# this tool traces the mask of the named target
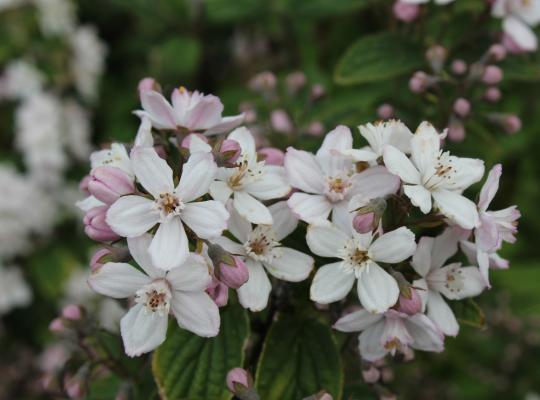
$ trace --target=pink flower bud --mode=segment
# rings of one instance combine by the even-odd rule
[[[368,233],[373,231],[376,217],[374,212],[368,212],[368,213],[356,215],[353,219],[353,226],[355,230],[359,233],[363,234]]]
[[[380,105],[377,109],[377,114],[379,118],[385,120],[389,119],[393,117],[395,112],[394,107],[389,104],[385,103]]]
[[[257,150],[259,151],[257,152],[263,156],[266,164],[271,165],[283,166],[284,162],[284,158],[285,156],[284,152],[279,149],[271,147],[268,147]]]
[[[511,115],[507,115],[504,119],[503,124],[505,131],[509,134],[514,134],[521,130],[522,124],[521,120],[518,116],[514,114],[509,114]]]
[[[139,93],[143,91],[152,90],[157,90],[159,89],[159,85],[154,79],[150,77],[146,77],[139,81],[138,85],[138,89]]]
[[[231,256],[234,264],[230,264],[223,261],[220,263],[216,269],[216,276],[219,280],[230,288],[237,289],[245,283],[249,278],[249,273],[246,265],[240,257],[236,256]]]
[[[489,49],[488,51],[491,58],[496,62],[502,61],[506,56],[507,54],[506,48],[501,44],[493,44]]]
[[[120,238],[115,232],[114,233],[106,221],[106,213],[108,209],[108,206],[99,206],[94,208],[93,208],[87,212],[83,219],[85,233],[92,239],[98,241],[114,241]]]
[[[86,393],[84,382],[76,375],[74,376],[67,376],[64,380],[64,388],[67,394],[70,399],[81,399],[85,397]]]
[[[420,7],[415,4],[406,3],[398,0],[394,3],[393,8],[393,13],[396,19],[404,22],[409,23],[415,20],[419,15],[420,11]]]
[[[251,90],[258,91],[265,91],[272,90],[276,87],[277,79],[273,73],[268,71],[264,71],[254,76],[250,81],[248,85]]]
[[[186,135],[182,140],[180,146],[181,148],[188,149],[190,148],[191,141],[194,135],[195,136],[196,136],[202,140],[206,143],[208,143],[208,138],[202,134],[198,133],[193,133]]]
[[[280,109],[272,111],[270,118],[271,125],[274,131],[282,133],[287,134],[293,132],[293,125],[291,120],[287,113],[283,109]]]
[[[250,380],[249,375],[247,371],[241,368],[232,368],[228,373],[226,379],[227,386],[230,391],[234,393],[240,392],[246,389],[250,386],[249,382]]]
[[[331,396],[331,395],[327,393],[323,393],[317,400],[333,400],[333,396]]]
[[[416,71],[409,81],[409,86],[410,90],[414,93],[422,93],[428,89],[434,82],[433,78],[421,71]]]
[[[461,75],[465,74],[467,70],[467,66],[466,62],[460,59],[457,59],[452,62],[451,67],[452,72],[456,75]]]
[[[88,195],[90,194],[88,187],[89,183],[92,179],[93,178],[89,175],[85,175],[81,180],[79,184],[79,187],[80,191]]]
[[[493,85],[497,84],[501,81],[503,77],[503,73],[501,69],[497,66],[492,65],[488,65],[484,70],[482,77],[482,81],[487,84],[489,85]]]
[[[496,87],[489,87],[484,94],[484,98],[488,101],[491,102],[495,102],[499,101],[502,95],[501,96],[501,91]]]
[[[103,266],[107,261],[104,260],[105,257],[110,257],[112,254],[110,250],[106,248],[100,248],[93,254],[90,260],[90,266],[92,271],[95,271]]]
[[[400,294],[398,302],[399,306],[398,307],[398,311],[409,315],[414,315],[422,311],[422,301],[416,289],[410,287],[409,289],[410,297],[405,296],[405,294],[401,293]]]
[[[461,117],[465,117],[469,114],[471,109],[471,105],[470,103],[467,99],[463,98],[458,98],[454,103],[454,108],[453,106],[454,111],[457,115]]]
[[[324,133],[324,125],[319,121],[314,121],[309,125],[307,129],[307,133],[312,136],[319,137]]]
[[[228,286],[221,282],[216,278],[212,278],[212,280],[206,290],[206,291],[211,298],[218,307],[222,307],[227,305],[228,299],[228,290],[229,290]]]
[[[49,325],[49,330],[52,332],[57,333],[61,333],[65,331],[66,329],[63,320],[60,318],[54,318]]]
[[[314,84],[311,88],[311,99],[313,100],[317,100],[325,96],[326,92],[326,91],[323,85],[319,84]]]
[[[441,71],[442,68],[445,62],[447,57],[448,51],[447,49],[440,45],[433,45],[427,50],[425,55],[427,60],[430,64],[432,69],[437,72]]]
[[[92,180],[88,183],[88,190],[93,196],[107,204],[112,204],[121,196],[133,193],[135,189],[132,179],[122,170],[115,167],[102,166],[93,169],[91,172],[91,176]]]
[[[235,164],[241,154],[241,148],[239,143],[235,140],[229,139],[225,139],[222,143],[220,149],[220,153],[221,157],[226,164],[231,166]]]
[[[381,375],[379,370],[375,367],[373,365],[369,365],[371,366],[367,369],[362,370],[362,376],[365,382],[371,384],[375,383],[379,380]]]
[[[291,93],[295,93],[296,92],[305,86],[307,80],[306,75],[302,72],[301,71],[297,71],[297,72],[290,73],[286,78],[286,84],[288,89]]]
[[[461,121],[457,119],[455,119],[455,120],[451,122],[448,128],[448,139],[454,142],[459,142],[463,141],[466,135],[465,127]]]
[[[68,304],[70,305],[65,306],[62,311],[62,317],[67,320],[76,321],[81,319],[82,317],[82,310],[78,305],[72,304]]]

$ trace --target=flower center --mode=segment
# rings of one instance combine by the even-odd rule
[[[275,258],[280,256],[281,252],[279,248],[281,244],[276,240],[274,231],[270,226],[258,225],[252,232],[244,245],[247,255],[253,259],[261,261],[270,261]]]
[[[424,186],[428,189],[435,189],[440,186],[446,187],[450,186],[454,183],[455,179],[456,169],[454,163],[454,157],[450,156],[449,152],[441,152],[434,160],[433,168],[429,174],[424,177]]]
[[[353,239],[348,240],[342,248],[338,250],[338,256],[344,260],[341,265],[344,270],[350,272],[354,272],[357,278],[359,278],[362,271],[363,271],[363,267],[367,266],[370,259],[368,254],[368,250],[363,248],[357,239],[353,238]]]
[[[183,210],[185,206],[183,202],[176,195],[169,193],[161,193],[155,201],[157,207],[160,211],[163,218],[167,218],[170,215],[179,215],[182,210]]]
[[[447,272],[446,277],[445,287],[449,289],[452,293],[459,293],[463,289],[464,285],[464,278],[462,274],[461,269],[456,267],[451,269]]]
[[[324,193],[328,199],[332,202],[339,202],[345,198],[352,184],[348,176],[340,176],[336,177],[327,177],[327,186]]]
[[[160,316],[164,316],[168,314],[170,306],[171,294],[168,283],[164,279],[160,279],[154,281],[151,283],[138,290],[135,295],[135,299],[136,303],[144,305],[147,313],[153,313],[157,312]]]
[[[246,184],[254,182],[258,180],[262,177],[263,173],[264,161],[261,162],[251,163],[245,158],[242,161],[238,162],[234,172],[228,179],[227,182],[229,186],[232,190],[241,190],[244,186]]]

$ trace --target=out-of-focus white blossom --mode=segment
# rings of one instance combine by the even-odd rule
[[[47,36],[62,35],[66,36],[72,34],[75,28],[76,20],[76,11],[74,2],[67,0],[33,0],[38,10],[40,27],[43,34]]]
[[[28,305],[32,299],[32,293],[30,288],[24,279],[20,269],[14,266],[6,267],[0,265],[0,316],[10,311],[11,309]]]
[[[44,83],[44,75],[31,63],[21,59],[18,59],[10,62],[5,68],[2,76],[0,79],[0,98],[15,99],[28,97],[40,91]]]
[[[63,103],[64,141],[69,151],[74,157],[76,159],[80,161],[87,159],[91,151],[90,139],[91,135],[91,129],[88,111],[83,108],[77,102],[72,99],[69,99]]]

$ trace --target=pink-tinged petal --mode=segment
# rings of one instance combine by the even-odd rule
[[[144,234],[138,237],[128,238],[127,240],[129,251],[131,255],[136,262],[147,274],[153,278],[163,277],[165,274],[163,270],[156,269],[153,264],[149,250],[153,237],[151,234]]]
[[[158,129],[175,129],[176,127],[173,114],[173,108],[165,98],[159,93],[155,91],[150,90],[144,91],[140,93],[142,107],[147,112],[147,116],[151,119],[154,126]]]
[[[247,258],[246,263],[249,273],[249,280],[237,290],[239,302],[243,307],[255,312],[263,310],[267,305],[270,292],[272,287],[269,279],[261,263]]]
[[[114,263],[110,262],[91,272],[88,282],[89,286],[96,292],[114,298],[126,298],[135,294],[135,292],[152,281],[149,277],[129,264],[125,263]]]
[[[236,191],[234,194],[233,205],[236,210],[242,217],[255,224],[259,224],[272,225],[272,217],[267,207],[259,201],[247,193],[242,191]]]
[[[383,314],[374,314],[362,309],[348,314],[340,318],[333,326],[333,328],[339,331],[344,332],[359,332],[364,330],[379,321],[383,318]]]
[[[361,194],[364,198],[371,199],[379,197],[384,197],[390,194],[396,193],[399,189],[401,183],[399,177],[390,173],[384,166],[377,166],[368,169],[354,176],[354,181],[353,194]]]
[[[408,258],[413,255],[416,249],[415,235],[412,231],[405,227],[400,227],[400,228],[384,234],[374,241],[370,247],[368,254],[372,260],[387,263],[398,263]]]
[[[441,213],[453,222],[466,229],[471,229],[477,227],[480,223],[478,212],[474,203],[460,194],[459,193],[446,190],[437,190],[431,193],[435,202],[435,206],[439,209]]]
[[[434,291],[430,290],[428,294],[427,315],[435,324],[439,328],[441,332],[448,336],[456,336],[459,331],[459,325],[452,310],[445,301],[440,294]]]
[[[294,193],[287,202],[288,205],[296,216],[303,221],[310,223],[316,223],[327,219],[332,209],[332,204],[322,195],[314,195],[303,193]]]
[[[477,247],[486,252],[494,252],[499,248],[501,244],[501,240],[496,222],[487,215],[480,213],[480,226],[475,229],[475,240]]]
[[[200,152],[191,155],[187,163],[184,164],[181,178],[176,190],[176,192],[185,203],[190,202],[202,196],[208,192],[210,185],[213,181],[217,172],[217,166],[213,158],[212,154]]]
[[[431,269],[437,269],[443,266],[449,258],[453,256],[457,251],[457,244],[459,237],[455,230],[451,228],[448,228],[443,231],[443,233],[434,238],[432,249],[431,258],[432,258],[431,265]]]
[[[429,213],[432,210],[431,193],[421,185],[404,185],[403,188],[405,194],[411,201],[414,206],[419,207],[421,211],[425,214]]]
[[[192,292],[174,291],[171,304],[173,313],[177,320],[179,326],[202,337],[214,337],[219,333],[220,325],[220,317],[218,307],[206,292]]]
[[[187,135],[182,141],[181,146],[189,149],[190,154],[197,153],[197,152],[210,153],[213,147],[208,144],[208,139],[204,135],[197,133]]]
[[[335,129],[328,133],[326,135],[322,144],[317,153],[317,158],[321,155],[325,154],[326,155],[331,154],[335,151],[341,152],[352,148],[352,143],[353,141],[351,132],[349,128],[343,125],[338,125]]]
[[[386,314],[385,324],[385,328],[381,337],[381,341],[386,347],[389,343],[391,345],[396,341],[402,345],[402,346],[407,347],[412,344],[414,340],[409,333],[404,323],[404,319],[399,316],[393,316],[391,312]]]
[[[436,158],[439,154],[440,144],[440,137],[435,128],[428,122],[425,121],[420,124],[411,140],[411,156],[414,163],[422,175],[424,175],[430,171]]]
[[[323,304],[331,303],[345,298],[352,288],[356,279],[353,273],[345,271],[341,266],[341,262],[328,264],[323,266],[317,270],[312,282],[310,290],[310,300]]]
[[[422,279],[414,280],[412,285],[416,290],[422,302],[422,308],[420,312],[425,313],[427,303],[428,299],[428,286],[427,282],[423,277]]]
[[[432,265],[432,251],[434,240],[434,238],[430,237],[421,237],[419,241],[411,263],[411,265],[416,272],[422,277],[426,277],[430,270]]]
[[[192,131],[197,130],[205,130],[213,127],[221,121],[221,115],[224,109],[223,105],[218,97],[211,95],[206,95],[191,108],[189,109],[181,120],[176,119],[177,124],[185,127]]]
[[[172,193],[174,189],[173,178],[173,173],[167,162],[158,155],[154,148],[136,147],[131,150],[131,157],[133,169],[137,178],[142,185],[154,198],[158,198],[160,194],[167,193]]]
[[[368,311],[374,313],[381,313],[386,311],[391,307],[395,305],[399,297],[399,288],[395,279],[382,268],[372,261],[368,267],[364,267],[365,269],[358,280],[357,290],[360,301],[363,307]]]
[[[173,217],[162,223],[160,225],[153,239],[149,249],[153,264],[157,268],[167,271],[180,266],[187,258],[189,254],[188,241],[182,222],[179,217]]]
[[[232,194],[233,190],[229,186],[228,184],[222,181],[214,181],[209,188],[209,192],[212,198],[225,204]]]
[[[299,251],[285,247],[280,248],[281,255],[264,264],[268,272],[277,278],[280,279],[291,282],[298,282],[307,278],[314,266],[314,261],[312,257]]]
[[[256,198],[263,200],[277,199],[285,196],[292,190],[287,180],[287,179],[284,167],[268,165],[264,167],[263,175],[257,180],[244,186],[244,190]]]
[[[502,174],[502,164],[496,164],[490,171],[486,180],[481,190],[479,198],[478,207],[480,211],[486,211],[498,190],[499,186],[499,181]]]
[[[298,224],[298,219],[294,215],[285,201],[281,201],[272,205],[268,207],[272,216],[273,220],[272,230],[273,230],[276,236],[276,240],[280,241],[292,233],[296,228]]]
[[[250,233],[252,232],[252,226],[250,222],[239,214],[235,208],[233,207],[231,202],[229,202],[228,207],[230,215],[228,222],[228,230],[236,239],[242,243],[246,242]]]
[[[486,287],[490,288],[491,287],[489,279],[490,258],[489,254],[477,248],[476,256],[479,269],[481,275]]]
[[[404,321],[406,328],[414,341],[411,346],[416,349],[421,351],[442,352],[444,349],[444,338],[435,325],[429,318],[422,314],[415,314]]]
[[[376,161],[379,155],[367,147],[360,149],[352,149],[344,150],[341,154],[351,158],[353,161],[358,162],[362,161],[365,162]]]
[[[334,225],[328,222],[324,224],[309,225],[307,230],[306,239],[309,249],[315,254],[322,257],[330,257],[334,258],[338,257],[338,249],[342,248],[346,241],[351,238]]]
[[[383,156],[384,164],[389,172],[400,177],[403,182],[414,185],[418,185],[420,182],[420,174],[416,168],[403,152],[390,145],[384,147]]]
[[[154,140],[151,131],[152,127],[151,120],[146,116],[142,116],[140,124],[134,142],[134,146],[145,147],[154,147]]]
[[[229,214],[224,205],[218,201],[210,200],[209,201],[189,203],[185,207],[181,215],[182,221],[188,225],[195,233],[199,237],[203,239],[208,239],[214,237],[220,236],[223,231],[227,228],[227,221],[229,217]]]
[[[232,116],[223,117],[220,122],[213,126],[204,133],[207,135],[212,135],[227,132],[237,127],[242,124],[245,118],[245,114],[243,113],[238,115]]]
[[[285,156],[284,164],[290,184],[294,187],[299,189],[305,192],[317,194],[323,193],[325,188],[325,183],[322,171],[313,154],[302,150],[297,150],[291,147],[289,147]]]
[[[248,158],[254,161],[256,157],[256,146],[255,141],[252,134],[246,127],[235,128],[235,130],[229,134],[228,139],[234,140],[238,142],[242,150],[242,155],[248,156]]]
[[[359,336],[359,350],[361,357],[365,360],[372,362],[376,361],[384,357],[388,352],[383,345],[381,338],[384,332],[385,322],[384,320],[380,320],[363,331]]]
[[[208,271],[207,264],[202,256],[194,253],[191,253],[184,263],[168,272],[166,277],[167,281],[171,284],[172,290],[179,290],[184,292],[203,291],[208,287],[212,279]]]
[[[128,237],[134,237],[139,236],[145,233],[157,223],[159,222],[160,216],[159,212],[155,207],[154,201],[140,196],[130,195],[119,198],[108,210],[107,213],[106,222],[114,232],[121,236]]]
[[[148,313],[144,305],[140,304],[135,304],[122,319],[120,323],[120,329],[126,354],[131,357],[139,356],[155,349],[165,341],[168,322],[168,316],[153,312]]]
[[[513,16],[509,16],[504,19],[503,24],[503,29],[506,34],[515,42],[521,51],[526,51],[531,52],[536,50],[538,46],[537,39],[534,31],[529,26],[519,19]]]

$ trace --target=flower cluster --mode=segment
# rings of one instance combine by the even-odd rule
[[[139,87],[142,106],[141,125],[132,146],[116,143],[91,155],[92,169],[83,186],[90,196],[79,205],[86,211],[85,231],[91,238],[105,243],[88,281],[94,291],[113,298],[133,298],[132,307],[121,320],[121,332],[127,355],[134,356],[153,350],[165,340],[169,313],[174,316],[179,326],[203,337],[217,336],[220,326],[219,308],[226,305],[230,289],[235,290],[241,306],[256,312],[268,307],[273,284],[279,281],[297,282],[309,279],[317,259],[321,263],[310,284],[310,299],[320,305],[335,303],[338,307],[359,304],[361,308],[338,319],[333,328],[347,332],[360,332],[359,347],[362,358],[370,362],[411,348],[427,351],[443,351],[444,335],[456,336],[460,327],[448,302],[476,296],[489,286],[489,268],[505,268],[509,264],[496,254],[504,242],[514,242],[519,213],[515,207],[497,211],[486,211],[497,190],[502,166],[494,165],[475,204],[464,192],[484,177],[484,161],[456,156],[442,149],[446,133],[441,134],[430,124],[423,121],[413,134],[402,122],[393,120],[360,126],[360,134],[367,142],[364,147],[355,148],[351,129],[341,125],[325,135],[321,146],[315,154],[289,146],[281,162],[268,162],[248,129],[240,126],[243,116],[222,117],[223,106],[217,97],[175,88],[171,105],[159,91],[157,83],[146,79]],[[293,234],[308,246],[286,246],[283,241]],[[131,257],[125,257],[125,240]]]

